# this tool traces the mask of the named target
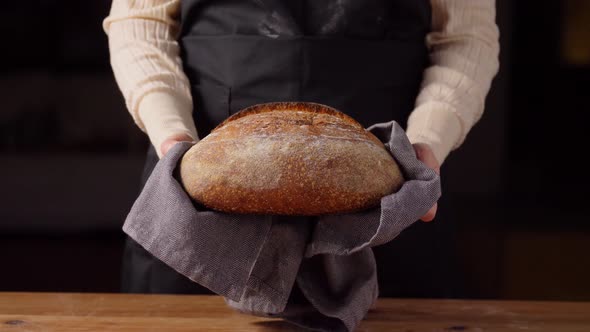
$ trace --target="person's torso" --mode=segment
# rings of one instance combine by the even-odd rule
[[[195,120],[201,137],[230,115],[252,104],[277,101],[311,101],[329,105],[350,115],[366,126],[379,122],[396,120],[403,125],[414,104],[424,69],[428,62],[425,37],[430,30],[431,10],[429,0],[182,0],[181,27],[180,41],[184,68],[190,81],[195,104]]]
[[[182,0],[182,35],[259,35],[274,38],[301,36],[324,36],[360,39],[405,39],[422,38],[430,30],[431,20],[430,0],[425,0]]]

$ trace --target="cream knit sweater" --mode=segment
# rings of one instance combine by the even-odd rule
[[[431,66],[425,70],[421,90],[417,98],[415,107],[408,120],[407,135],[412,143],[426,143],[431,147],[438,161],[442,164],[449,153],[461,145],[470,129],[480,118],[483,112],[485,99],[492,80],[498,70],[499,32],[495,22],[495,0],[431,0],[433,12],[432,32],[428,34],[426,42],[430,50]],[[185,133],[197,140],[198,136],[192,118],[193,105],[188,80],[182,70],[177,37],[179,26],[178,18],[181,0],[113,0],[110,14],[104,21],[104,29],[108,35],[112,67],[118,84],[126,101],[127,107],[138,126],[147,133],[159,156],[161,143],[167,138],[175,134]]]

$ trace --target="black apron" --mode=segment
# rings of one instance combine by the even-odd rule
[[[396,120],[405,129],[407,119],[414,106],[424,69],[428,64],[428,54],[425,44],[426,34],[430,31],[431,11],[429,0],[223,0],[182,0],[182,27],[180,41],[184,70],[190,81],[195,106],[193,114],[200,138],[204,137],[218,124],[241,109],[259,103],[281,101],[304,101],[326,104],[350,115],[366,127],[372,124]],[[448,223],[440,214],[433,224],[417,223],[392,242],[374,249],[378,265],[381,296],[426,297],[450,297],[454,278],[451,273],[448,249],[451,238]],[[190,281],[155,258],[129,238],[124,256],[123,291],[158,293],[209,293],[206,289]],[[144,184],[158,159],[151,146],[143,175]],[[441,203],[441,210],[449,207]]]

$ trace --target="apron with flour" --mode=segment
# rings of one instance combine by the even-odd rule
[[[265,102],[288,101],[302,101],[326,104],[351,116],[365,126],[395,120],[403,127],[413,107],[428,60],[425,38],[430,29],[431,9],[429,0],[182,0],[180,44],[184,70],[190,81],[194,104],[194,117],[199,136],[204,137],[217,125],[231,115],[248,106]],[[440,214],[433,224],[417,223],[391,242],[373,249],[377,260],[380,296],[427,297],[451,297],[450,286],[453,279],[447,255],[450,241],[449,225]],[[209,293],[206,289],[182,276],[155,258],[128,237],[124,256],[123,277],[123,291],[154,293]],[[143,176],[144,183],[158,159],[154,150],[150,146]],[[441,210],[448,207],[441,201]]]

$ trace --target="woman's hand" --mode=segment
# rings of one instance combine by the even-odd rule
[[[416,153],[418,159],[431,168],[438,174],[440,174],[440,163],[436,159],[431,149],[427,144],[423,143],[412,144]],[[433,220],[436,214],[437,210],[437,202],[425,215],[421,217],[421,220],[425,222],[429,222]]]
[[[193,138],[188,135],[184,133],[180,134],[177,134],[170,137],[163,141],[160,146],[160,150],[162,157],[165,156],[168,151],[177,143],[186,141],[187,142],[193,142],[194,140]]]

